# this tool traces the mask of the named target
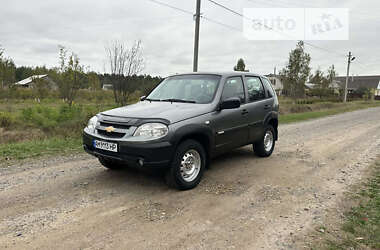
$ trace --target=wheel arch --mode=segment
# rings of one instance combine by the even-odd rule
[[[272,125],[275,131],[275,139],[277,142],[278,138],[278,114],[275,112],[270,112],[266,117],[264,121],[264,125]]]
[[[196,141],[202,145],[205,151],[206,155],[206,166],[209,166],[209,164],[212,152],[213,139],[212,135],[212,131],[209,127],[200,125],[187,125],[177,130],[173,137],[175,140],[173,144],[175,145],[175,148],[177,148],[179,144],[186,140],[191,139]]]

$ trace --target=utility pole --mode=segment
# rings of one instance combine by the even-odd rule
[[[347,101],[347,95],[348,83],[349,77],[350,65],[353,60],[355,60],[355,57],[352,57],[352,53],[350,52],[349,51],[348,57],[347,72],[345,85],[344,94],[344,98],[343,102],[346,103]]]
[[[195,32],[194,45],[194,49],[193,68],[193,72],[197,72],[198,70],[198,60],[199,42],[199,38],[200,22],[200,18],[201,0],[196,0],[196,13],[194,17],[195,17]]]

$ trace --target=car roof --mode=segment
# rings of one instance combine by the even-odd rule
[[[190,75],[217,75],[225,77],[239,76],[244,75],[254,76],[265,77],[263,76],[255,73],[249,72],[244,72],[234,71],[232,72],[196,72],[186,73],[171,75],[169,77],[175,76]]]

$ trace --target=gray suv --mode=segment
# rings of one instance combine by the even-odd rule
[[[250,73],[235,72],[231,73],[195,73],[175,75],[166,78],[146,97],[141,97],[140,102],[100,113],[90,119],[83,133],[83,143],[85,151],[97,157],[102,165],[110,169],[118,169],[124,166],[134,166],[140,168],[164,168],[166,181],[171,186],[181,190],[190,189],[198,185],[206,168],[213,157],[245,145],[252,144],[255,154],[261,157],[267,157],[271,155],[275,146],[275,142],[278,138],[278,115],[279,103],[275,92],[272,87],[270,82],[266,77]]]

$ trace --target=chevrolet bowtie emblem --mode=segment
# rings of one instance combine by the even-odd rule
[[[107,127],[105,128],[106,132],[110,133],[115,131],[115,128],[112,126]]]

